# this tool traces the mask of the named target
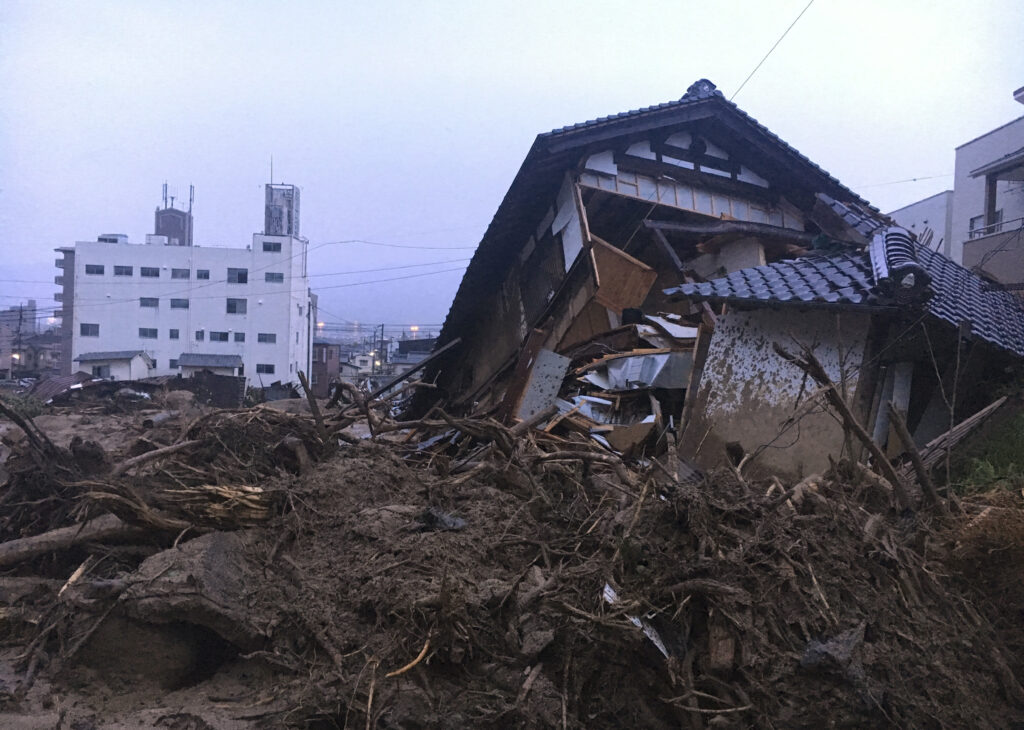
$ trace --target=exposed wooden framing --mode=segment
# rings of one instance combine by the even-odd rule
[[[584,248],[590,247],[591,242],[591,234],[585,205],[583,204],[580,186],[577,180],[574,179],[572,185],[573,198],[580,224],[582,238]]]
[[[621,170],[641,173],[656,178],[664,176],[689,184],[740,196],[775,206],[781,198],[776,191],[749,183],[720,176],[705,174],[679,166],[626,154],[615,154],[614,161]]]
[[[659,143],[652,142],[651,147],[654,152],[676,159],[687,161],[704,168],[716,169],[731,174],[735,178],[741,170],[741,164],[733,160],[705,154],[696,154],[691,151],[665,142]]]
[[[669,257],[677,271],[681,274],[684,274],[686,270],[678,255],[660,228],[647,228],[654,233],[656,239],[662,247],[665,252]]]
[[[693,352],[693,362],[690,373],[679,425],[676,430],[681,434],[684,429],[691,419],[704,369],[713,333],[713,329],[701,324],[698,328],[698,333]]]
[[[712,222],[674,222],[645,220],[643,225],[649,229],[658,229],[664,231],[710,236],[728,234],[739,234],[766,237],[800,242],[804,244],[811,243],[817,234],[777,226],[769,224],[737,220],[716,220]]]

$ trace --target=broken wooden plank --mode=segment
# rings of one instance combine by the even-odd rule
[[[459,345],[462,341],[461,336],[456,338],[434,351],[426,358],[418,363],[408,370],[392,379],[370,394],[369,399],[375,399],[399,383],[402,382],[437,359],[441,355]]]
[[[101,542],[113,539],[140,539],[152,534],[152,530],[136,527],[128,524],[112,514],[107,514],[84,523],[53,530],[37,535],[8,541],[0,545],[0,567],[7,567],[53,551],[63,550],[87,542]]]

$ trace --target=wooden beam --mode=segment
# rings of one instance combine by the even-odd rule
[[[408,370],[385,383],[385,384],[370,394],[369,399],[371,400],[377,398],[395,385],[407,379],[412,375],[436,360],[441,355],[459,345],[462,341],[461,337],[457,337],[432,353],[426,358]]]
[[[705,154],[697,154],[687,149],[666,143],[652,143],[651,147],[654,152],[677,159],[687,161],[704,168],[718,169],[736,176],[740,171],[741,165],[733,160]]]
[[[693,185],[740,196],[773,205],[778,202],[779,196],[776,191],[748,183],[719,176],[699,173],[680,166],[626,154],[616,154],[613,161],[620,169],[639,173],[656,178],[663,176]]]

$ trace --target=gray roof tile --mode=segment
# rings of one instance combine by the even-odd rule
[[[233,368],[240,367],[244,364],[240,355],[220,354],[188,353],[182,353],[178,359],[179,367],[200,367],[223,368]]]
[[[875,287],[869,252],[830,254],[815,254],[733,272],[724,277],[705,282],[683,285],[665,292],[670,295],[698,300],[714,300],[761,305],[767,302],[829,306],[850,306],[895,309],[894,302]],[[1024,357],[1024,301],[1013,294],[993,287],[984,279],[936,252],[917,245],[916,252],[918,261],[931,278],[931,297],[919,303],[929,314],[956,327],[968,320],[973,335],[995,346]]]

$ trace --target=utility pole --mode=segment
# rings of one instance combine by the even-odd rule
[[[378,351],[380,359],[379,361],[381,364],[380,368],[380,372],[383,373],[384,371],[384,366],[386,362],[386,352],[384,348],[384,331],[385,325],[381,323],[380,328],[380,347]]]
[[[24,310],[23,305],[19,304],[18,311],[18,323],[15,335],[15,343],[14,352],[12,352],[11,372],[10,375],[12,380],[15,379],[15,363],[20,364],[22,345],[22,330]]]

